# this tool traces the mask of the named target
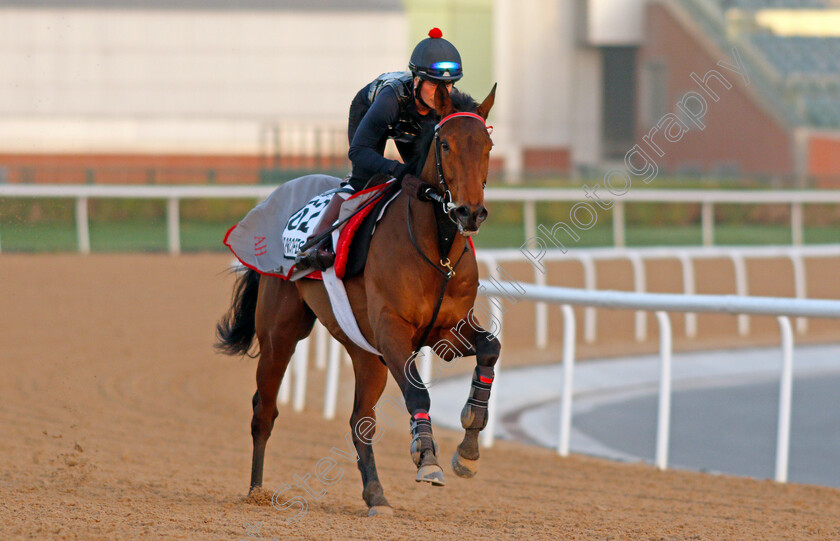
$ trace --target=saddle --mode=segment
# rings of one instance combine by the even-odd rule
[[[341,279],[347,279],[361,274],[364,270],[370,245],[377,223],[382,217],[388,205],[400,191],[399,183],[385,175],[371,186],[349,198],[341,208],[344,212],[344,206],[363,194],[369,194],[376,201],[357,210],[340,232],[335,248],[336,255],[335,266],[336,275]]]
[[[284,256],[291,259],[303,248],[317,242],[325,236],[330,236],[335,250],[335,276],[339,279],[349,278],[360,274],[364,269],[371,239],[377,223],[382,216],[387,205],[399,191],[399,183],[387,175],[377,175],[371,179],[365,189],[355,193],[347,186],[327,191],[313,197],[293,214],[284,225],[282,233]],[[318,224],[323,220],[323,211],[336,194],[344,198],[338,216],[337,225],[313,238],[311,232],[325,229]],[[286,278],[293,281],[303,278],[318,279],[323,277],[319,271],[309,270],[298,272],[293,268]]]

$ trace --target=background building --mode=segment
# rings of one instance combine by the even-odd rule
[[[346,112],[352,97],[359,88],[383,71],[404,69],[412,47],[435,25],[462,51],[466,75],[459,86],[481,100],[496,80],[500,84],[491,121],[495,126],[494,167],[514,182],[526,175],[588,175],[615,165],[697,86],[691,74],[704,75],[738,48],[751,84],[730,77],[733,87],[704,113],[703,128],[692,129],[656,157],[660,170],[683,175],[749,176],[778,183],[829,186],[840,182],[840,6],[830,0],[573,0],[77,0],[0,0],[0,164],[8,181],[85,182],[188,182],[209,180],[205,174],[189,176],[184,168],[214,168],[213,182],[274,182],[297,169],[347,170]],[[226,169],[252,173],[225,175]],[[277,177],[258,172],[281,171]]]

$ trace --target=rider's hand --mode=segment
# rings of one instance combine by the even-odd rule
[[[395,167],[393,171],[393,175],[398,181],[402,181],[405,176],[409,173],[409,164],[400,164]]]

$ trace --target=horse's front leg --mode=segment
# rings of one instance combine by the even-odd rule
[[[416,329],[399,317],[382,315],[375,335],[383,338],[376,341],[388,368],[401,389],[410,418],[411,446],[411,456],[418,469],[416,482],[428,482],[435,486],[445,485],[442,469],[437,460],[437,445],[434,440],[429,412],[430,408],[430,396],[422,381],[414,361],[414,353],[411,342]]]
[[[460,477],[471,478],[478,472],[479,447],[478,442],[479,432],[485,428],[488,418],[488,406],[494,375],[494,368],[500,353],[500,341],[494,336],[483,329],[475,333],[474,338],[476,357],[476,366],[472,378],[470,395],[461,413],[461,422],[465,432],[464,438],[453,455],[452,462],[453,471]]]

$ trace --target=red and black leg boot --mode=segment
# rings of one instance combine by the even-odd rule
[[[410,431],[412,436],[411,449],[412,458],[418,469],[416,482],[428,482],[435,486],[444,486],[445,483],[442,470],[436,458],[438,448],[433,436],[429,414],[423,410],[418,410],[413,414],[410,424]]]
[[[474,477],[478,470],[478,433],[486,427],[488,419],[488,407],[494,374],[494,368],[490,366],[477,366],[474,371],[471,386],[470,395],[461,413],[461,423],[466,432],[464,440],[458,447],[452,459],[452,469],[459,477],[468,478]]]

